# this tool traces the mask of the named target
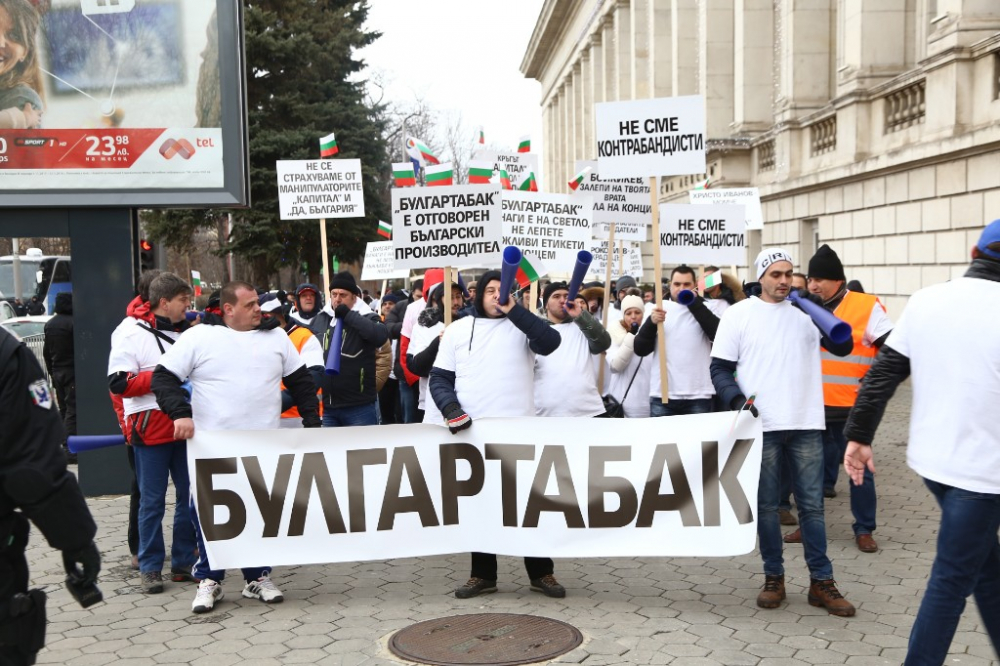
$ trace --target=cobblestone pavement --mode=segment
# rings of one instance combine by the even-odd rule
[[[754,603],[763,578],[758,554],[718,559],[594,559],[556,562],[556,575],[569,591],[565,600],[553,600],[529,591],[519,560],[501,557],[499,593],[465,601],[456,600],[450,590],[467,579],[468,554],[376,562],[281,568],[272,576],[285,595],[285,603],[272,606],[241,598],[238,572],[225,583],[227,595],[213,613],[195,617],[190,611],[195,585],[166,583],[165,594],[146,596],[140,592],[138,574],[130,570],[126,541],[128,497],[101,497],[89,501],[100,527],[99,544],[106,561],[100,584],[106,602],[82,611],[62,587],[61,559],[35,532],[28,552],[34,584],[50,591],[48,645],[39,656],[39,663],[133,666],[163,664],[191,664],[211,666],[283,664],[374,665],[397,663],[384,646],[387,635],[416,621],[464,613],[506,612],[542,615],[566,621],[582,630],[587,642],[555,662],[588,665],[637,664],[790,666],[800,664],[900,665],[908,637],[932,564],[939,513],[923,483],[904,464],[909,392],[903,387],[889,408],[876,442],[880,526],[876,534],[881,550],[876,554],[861,554],[853,544],[846,478],[841,474],[837,498],[827,501],[829,552],[842,593],[859,608],[855,618],[837,618],[807,604],[808,576],[800,546],[786,546],[788,601],[779,610],[761,610]],[[998,662],[971,599],[946,662],[950,666],[979,666]]]

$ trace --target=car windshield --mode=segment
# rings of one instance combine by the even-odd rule
[[[39,264],[35,261],[27,261],[22,259],[20,263],[21,283],[21,293],[20,297],[25,304],[36,292],[37,286],[36,273],[39,269]],[[8,259],[0,263],[0,293],[9,298],[15,297],[14,290],[14,274],[12,262]]]
[[[25,321],[9,321],[2,324],[4,328],[15,333],[22,338],[33,335],[42,335],[44,331],[45,322]]]

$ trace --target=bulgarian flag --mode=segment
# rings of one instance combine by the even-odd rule
[[[517,152],[520,153],[529,153],[531,149],[530,146],[530,135],[520,137],[522,138],[519,141]]]
[[[396,187],[406,187],[415,186],[416,182],[413,163],[411,162],[406,162],[402,163],[392,163],[392,172]]]
[[[518,189],[521,191],[538,192],[537,182],[534,176],[533,172],[529,172],[529,173],[525,180],[519,185]]]
[[[497,172],[499,178],[499,182],[503,190],[513,190],[513,188],[508,175],[505,169],[499,169]]]
[[[706,178],[705,180],[697,184],[693,189],[694,191],[701,190],[706,190],[710,188],[711,184],[711,178]]]
[[[723,284],[723,278],[721,270],[704,277],[700,282],[701,282],[700,286],[703,291]]]
[[[336,141],[334,132],[320,139],[321,158],[326,158],[335,156],[339,151]]]
[[[575,191],[582,184],[584,180],[592,169],[592,167],[586,167],[573,178],[568,184],[571,189]]]
[[[477,142],[480,147],[485,147],[485,140],[484,131],[483,127],[480,127],[478,136],[478,140]]]
[[[440,163],[438,159],[424,143],[415,137],[409,136],[406,141],[406,148],[409,155],[424,165],[439,165]]]
[[[523,289],[528,288],[532,282],[536,282],[541,277],[547,274],[547,270],[538,258],[528,252],[523,252],[521,260],[515,278],[519,285]]]
[[[425,173],[426,186],[448,186],[453,185],[453,170],[451,164],[429,166],[425,168]]]
[[[194,290],[194,294],[196,297],[202,295],[202,284],[199,271],[191,270],[192,281],[192,285]]]
[[[473,160],[469,162],[468,179],[468,184],[489,184],[491,178],[493,174],[493,164],[487,161],[477,160]]]
[[[378,226],[378,234],[386,238],[387,239],[391,239],[392,232],[392,228],[391,224],[385,222],[380,220]]]

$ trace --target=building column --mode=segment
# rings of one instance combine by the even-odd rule
[[[773,117],[772,104],[774,97],[774,77],[773,0],[736,0],[734,8],[734,110],[733,133],[742,134],[765,131],[771,126]]]
[[[629,0],[617,0],[613,13],[617,74],[617,89],[616,96],[618,100],[627,100],[632,98],[632,67],[631,62],[632,56],[631,33],[631,9]]]
[[[699,93],[705,98],[706,110],[706,138],[721,138],[730,136],[730,125],[733,121],[734,75],[734,59],[733,32],[734,28],[733,6],[734,0],[701,0],[698,4],[698,46],[699,50],[698,65],[698,81]]]
[[[590,40],[591,68],[591,77],[590,81],[591,85],[591,100],[595,104],[607,101],[605,95],[605,64],[604,60],[605,46],[603,39],[603,30],[598,30]]]
[[[605,16],[601,29],[602,37],[604,66],[603,87],[603,101],[615,101],[619,99],[617,92],[618,88],[618,73],[617,64],[618,60],[617,45],[613,19],[609,16]]]
[[[581,61],[577,61],[573,67],[574,97],[573,95],[574,117],[573,137],[574,135],[572,159],[574,161],[581,159],[584,151],[584,122],[585,113],[584,92],[586,85],[582,75]],[[576,167],[571,165],[571,169]]]
[[[582,139],[579,151],[583,159],[591,159],[592,154],[596,157],[593,112],[592,112],[594,100],[593,95],[594,65],[591,55],[591,48],[589,44],[582,51],[580,62],[581,82],[581,106],[582,110],[581,135]]]
[[[841,4],[843,15],[836,18],[841,22],[842,50],[838,58],[837,96],[859,89],[868,89],[907,70],[906,45],[907,41],[906,0],[880,0],[877,4],[860,0],[843,0]],[[818,47],[819,37],[828,38],[829,31],[822,26],[829,23],[829,12],[796,10],[793,17],[796,33],[804,32],[800,41],[797,37],[792,49],[805,48],[804,55],[813,62],[809,65],[798,60],[803,66],[799,75],[803,82],[822,74],[819,59],[825,56]],[[824,96],[834,96],[828,85],[822,92]]]
[[[698,6],[696,0],[673,0],[671,11],[672,81],[672,91],[675,96],[698,94]]]
[[[647,99],[651,97],[652,86],[650,81],[652,72],[650,56],[651,46],[651,39],[650,32],[652,27],[649,20],[649,11],[652,4],[652,0],[631,0],[630,15],[630,40],[632,48],[631,60],[631,99]]]
[[[649,57],[651,65],[651,82],[652,88],[650,96],[654,98],[673,96],[673,79],[672,66],[673,58],[671,20],[671,0],[648,0],[647,5],[647,14],[650,27],[650,36]]]
[[[568,180],[568,174],[573,168],[572,158],[570,153],[571,149],[572,107],[571,101],[572,97],[572,86],[568,76],[566,81],[563,85],[560,97],[560,104],[562,108],[561,118],[562,122],[561,134],[560,165],[562,173],[561,180]]]

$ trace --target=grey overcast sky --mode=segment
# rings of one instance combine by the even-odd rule
[[[542,152],[541,95],[539,82],[524,78],[519,67],[542,5],[542,0],[524,0],[496,3],[477,0],[370,0],[368,27],[381,32],[383,37],[358,54],[375,70],[383,72],[388,86],[387,99],[404,103],[422,96],[432,108],[444,112],[459,112],[466,126],[473,130],[483,125],[487,142],[515,150],[519,138],[528,133],[532,138],[532,152]],[[442,151],[442,147],[430,145],[433,151]]]

